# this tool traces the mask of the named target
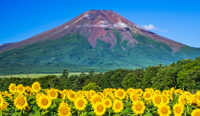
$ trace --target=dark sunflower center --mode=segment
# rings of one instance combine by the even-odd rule
[[[40,89],[39,88],[39,85],[35,85],[34,88],[36,90]]]
[[[100,112],[104,111],[103,110],[103,106],[102,105],[98,105],[97,107],[97,111]]]
[[[50,95],[53,97],[57,96],[55,95],[57,94],[53,91],[49,93],[51,94]]]
[[[149,92],[148,94],[147,92],[146,97],[149,98],[150,96]]]
[[[116,103],[115,107],[116,109],[120,109],[121,105],[120,103]]]
[[[180,107],[176,107],[175,111],[178,115],[179,113],[180,115],[181,109]]]
[[[78,106],[81,107],[83,107],[84,103],[84,101],[83,100],[79,100],[78,102]]]
[[[123,92],[119,91],[121,92],[118,92],[119,97],[123,97]]]
[[[142,105],[140,104],[136,104],[136,110],[141,111],[142,109]]]
[[[161,100],[158,96],[156,99],[155,97],[155,100],[156,104],[160,104]]]
[[[41,100],[42,105],[44,105],[44,106],[48,104],[48,99],[45,98]]]
[[[197,112],[193,115],[196,116],[200,116],[200,112]]]
[[[64,107],[61,111],[62,116],[63,115],[67,115],[68,113],[68,109]]]
[[[110,103],[111,102],[107,101],[104,103],[108,106]]]
[[[19,98],[17,102],[17,103],[19,106],[23,106],[25,103],[25,102],[23,98]]]
[[[161,111],[163,115],[164,114],[167,114],[168,113],[168,109],[166,107],[162,107]]]
[[[15,86],[12,86],[11,89],[13,92],[15,90]]]

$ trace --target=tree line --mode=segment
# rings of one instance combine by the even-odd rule
[[[140,88],[144,90],[146,88],[152,88],[161,90],[170,89],[172,86],[176,89],[189,90],[187,91],[194,92],[200,89],[200,57],[195,58],[195,60],[189,59],[185,59],[179,60],[175,63],[174,61],[172,64],[163,66],[160,64],[157,66],[149,66],[145,68],[129,69],[121,69],[111,70],[104,73],[96,73],[92,70],[87,74],[83,73],[83,71],[80,75],[76,75],[68,76],[67,69],[63,70],[63,74],[59,77],[55,75],[48,75],[43,77],[35,78],[22,78],[18,77],[6,78],[0,78],[0,91],[4,91],[8,90],[10,83],[15,83],[16,85],[21,84],[25,86],[31,86],[33,82],[37,81],[41,83],[41,87],[45,89],[50,88],[54,88],[62,90],[65,89],[71,89],[75,91],[81,90],[84,87],[90,83],[96,83],[101,89],[110,88],[121,88],[125,89],[132,88]]]

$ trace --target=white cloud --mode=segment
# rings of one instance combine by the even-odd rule
[[[144,25],[143,28],[147,30],[158,30],[154,25],[150,24],[148,25]]]
[[[144,25],[143,28],[147,30],[157,30],[161,32],[168,32],[166,29],[162,30],[155,27],[154,25],[150,24],[148,25]]]

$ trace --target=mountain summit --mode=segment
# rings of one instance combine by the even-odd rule
[[[185,58],[194,58],[200,55],[200,49],[187,46],[183,44],[166,38],[144,29],[132,22],[115,12],[110,10],[91,10],[86,12],[85,12],[73,19],[68,22],[57,27],[42,33],[34,36],[23,41],[14,43],[4,44],[0,46],[0,65],[6,67],[26,67],[26,70],[30,70],[30,67],[35,70],[31,72],[45,72],[47,69],[55,72],[55,70],[66,68],[72,71],[87,71],[91,69],[104,71],[107,70],[119,68],[128,68],[145,67],[151,65],[157,65],[160,63],[164,64],[168,64],[174,61]],[[42,70],[37,70],[38,65]]]

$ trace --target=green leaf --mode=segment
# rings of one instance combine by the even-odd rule
[[[46,111],[42,111],[41,114],[42,116],[49,112],[47,109]]]
[[[12,116],[18,116],[19,115],[18,112],[16,112],[11,115]]]
[[[40,114],[39,110],[38,110],[33,111],[36,112],[34,114],[38,116],[40,116]]]
[[[130,103],[124,103],[124,107],[132,106],[132,104]]]
[[[29,97],[28,96],[28,101],[34,98],[36,96],[32,95]]]
[[[119,114],[113,114],[113,116],[122,116]]]
[[[62,99],[59,98],[54,101],[57,103],[61,103]]]
[[[81,113],[80,116],[86,116],[87,114],[87,112],[83,113]]]
[[[89,115],[93,115],[91,116],[95,115],[94,111],[91,111],[87,114]]]
[[[149,112],[147,112],[143,115],[146,116],[154,116]]]
[[[122,111],[122,114],[130,114],[131,111],[132,113],[132,109],[130,107],[126,107],[126,109]]]
[[[52,109],[54,109],[56,106],[55,102],[54,104],[49,107]]]
[[[37,110],[37,107],[35,106],[31,109],[35,111]]]
[[[8,110],[10,109],[4,109],[1,111],[6,112],[10,111]]]

